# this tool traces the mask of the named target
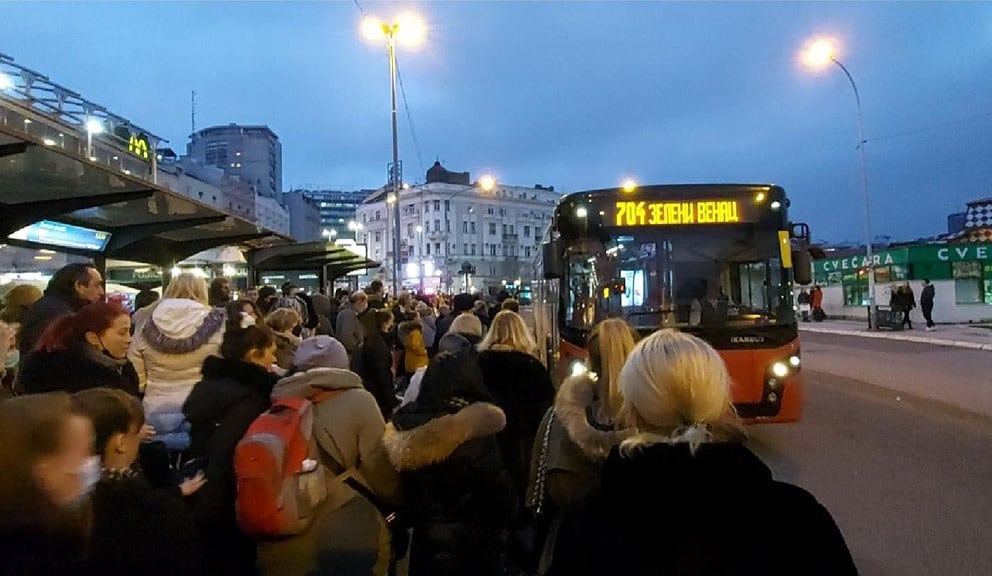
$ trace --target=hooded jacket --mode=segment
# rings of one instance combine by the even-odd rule
[[[195,385],[183,406],[183,411],[191,427],[191,441],[188,452],[189,458],[203,458],[206,463],[205,474],[208,480],[201,489],[187,499],[197,524],[205,568],[202,572],[209,574],[250,574],[255,562],[255,545],[238,530],[235,514],[236,491],[233,461],[236,446],[254,420],[271,406],[269,396],[278,378],[261,367],[242,361],[210,356],[203,362],[203,379]]]
[[[429,361],[422,324],[418,321],[406,321],[399,325],[397,330],[397,334],[404,348],[404,367],[407,374],[413,374],[417,369],[427,366]]]
[[[287,576],[330,573],[364,575],[386,573],[390,553],[388,527],[373,504],[344,483],[345,471],[368,487],[384,501],[396,504],[401,502],[399,477],[392,467],[383,445],[384,422],[374,398],[364,389],[360,378],[352,371],[334,368],[316,368],[281,379],[273,390],[272,400],[290,397],[308,398],[315,401],[313,431],[328,473],[327,496],[310,527],[303,533],[281,541],[260,545],[259,564],[263,574]],[[321,400],[321,394],[333,393]],[[348,570],[343,566],[354,567],[354,571]]]
[[[795,486],[774,480],[768,467],[744,446],[736,443],[703,443],[693,456],[686,443],[644,445],[625,457],[614,449],[603,466],[600,484],[564,516],[558,534],[550,574],[585,575],[601,574],[740,575],[854,575],[858,573],[841,533],[827,510],[809,492]],[[774,535],[773,553],[769,553],[769,535]]]
[[[506,424],[505,414],[498,407],[487,403],[473,403],[460,408],[454,403],[448,411],[436,414],[426,411],[415,402],[400,410],[386,427],[384,442],[391,461],[403,480],[407,511],[413,524],[409,571],[410,576],[491,575],[501,574],[501,533],[511,525],[516,513],[516,495],[500,454],[496,437]]]
[[[547,413],[542,421],[534,446],[530,487],[535,487],[535,476],[542,465],[546,472],[544,484],[546,491],[542,496],[545,503],[553,503],[554,509],[564,510],[590,490],[598,480],[600,468],[612,449],[637,431],[631,429],[619,430],[610,424],[596,421],[596,413],[599,402],[596,390],[596,382],[587,374],[568,378],[563,382],[556,395],[553,409]],[[544,464],[539,461],[545,434],[547,438]],[[531,495],[529,502],[537,495]]]
[[[172,449],[184,449],[189,443],[188,431],[182,416],[182,406],[193,387],[200,380],[202,367],[206,358],[217,355],[223,338],[225,314],[223,309],[210,307],[193,300],[172,298],[159,301],[136,327],[129,355],[145,393],[144,402],[146,421],[156,429],[156,440],[162,440]]]

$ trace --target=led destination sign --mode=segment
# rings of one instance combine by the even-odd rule
[[[111,237],[111,233],[44,220],[21,229],[9,236],[10,239],[18,240],[59,247],[92,251],[104,251]]]
[[[620,226],[658,226],[708,224],[727,224],[743,222],[748,220],[738,200],[692,200],[690,201],[664,201],[660,202],[640,201],[619,201],[615,203],[615,225]]]

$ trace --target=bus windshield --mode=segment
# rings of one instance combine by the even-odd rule
[[[623,317],[633,326],[642,329],[726,326],[743,328],[771,324],[794,324],[796,320],[792,302],[791,273],[783,265],[777,230],[754,223],[727,226],[652,228],[600,228],[596,236],[585,236],[569,241],[566,256],[566,278],[563,284],[565,324],[585,331],[606,317]]]

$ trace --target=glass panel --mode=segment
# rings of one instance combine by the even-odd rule
[[[622,316],[637,328],[707,325],[745,325],[794,323],[791,291],[788,287],[790,272],[782,266],[775,230],[762,230],[752,223],[721,228],[651,229],[625,230],[613,237],[579,238],[569,241],[565,301],[567,322],[576,328],[590,328],[605,317]]]

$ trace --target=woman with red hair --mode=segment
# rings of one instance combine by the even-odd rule
[[[28,394],[58,391],[75,392],[87,389],[101,387],[120,389],[138,395],[138,375],[126,356],[131,342],[129,312],[117,303],[97,302],[86,306],[75,313],[61,318],[48,327],[34,349],[23,362],[18,381],[19,389]]]

